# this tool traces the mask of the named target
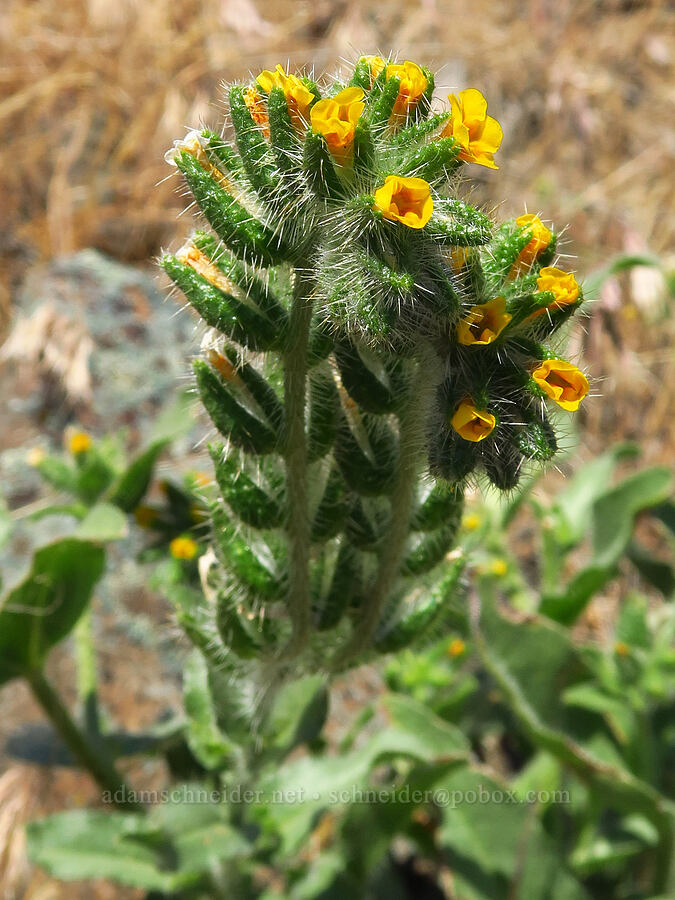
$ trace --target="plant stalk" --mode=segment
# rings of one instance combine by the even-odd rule
[[[76,760],[88,771],[103,791],[110,793],[112,804],[122,809],[129,810],[138,810],[141,806],[127,799],[132,793],[101,747],[96,747],[89,743],[52,687],[41,670],[37,670],[28,675],[28,681],[34,696]],[[118,800],[113,798],[122,797]]]
[[[284,651],[295,654],[306,645],[311,628],[310,583],[309,579],[310,533],[307,488],[307,448],[305,422],[308,348],[312,311],[313,279],[296,268],[293,303],[289,319],[289,338],[284,357],[285,366],[284,387],[284,440],[283,449],[286,471],[287,511],[287,531],[289,548],[288,605],[293,631],[290,646]]]
[[[358,623],[345,647],[335,655],[335,668],[341,668],[351,659],[369,647],[380,620],[386,603],[398,577],[405,552],[418,477],[420,462],[424,454],[426,438],[425,429],[429,403],[437,386],[436,371],[438,367],[437,358],[431,347],[423,345],[417,355],[405,402],[399,416],[399,458],[391,499],[391,514],[388,529],[383,541],[376,577],[368,596]]]

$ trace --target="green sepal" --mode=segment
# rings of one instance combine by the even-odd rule
[[[272,529],[281,527],[284,520],[284,510],[279,498],[271,495],[257,484],[244,472],[235,456],[226,454],[222,445],[210,444],[209,451],[214,464],[216,478],[224,500],[242,522],[257,529]]]
[[[368,94],[371,88],[371,73],[369,64],[365,58],[361,57],[356,64],[348,86],[360,87]]]
[[[148,490],[158,457],[170,442],[167,438],[154,442],[145,450],[136,457],[128,467],[111,486],[107,500],[127,513],[131,513],[139,504]]]
[[[93,503],[109,488],[115,477],[115,471],[98,451],[95,445],[88,450],[79,454],[75,457],[76,469],[75,492],[78,497],[86,503]]]
[[[268,110],[270,133],[270,142],[276,165],[283,179],[291,175],[298,175],[301,168],[300,164],[301,146],[290,116],[287,101],[283,89],[273,86],[268,95]]]
[[[348,484],[358,493],[368,496],[372,496],[387,493],[392,487],[395,469],[395,457],[387,462],[375,462],[362,450],[344,415],[338,427],[334,451],[336,460]]]
[[[390,520],[389,509],[383,507],[372,501],[355,497],[350,508],[345,530],[349,541],[360,550],[373,551],[378,549],[385,534]]]
[[[193,234],[192,239],[195,246],[208,257],[211,262],[228,278],[255,304],[258,309],[272,321],[278,329],[285,330],[287,326],[288,316],[283,304],[269,285],[244,263],[231,254],[227,250],[215,236],[206,232],[198,231]]]
[[[421,178],[431,183],[441,180],[446,180],[458,167],[457,157],[462,148],[454,138],[446,137],[421,145],[409,153],[401,162],[398,168],[402,175]],[[438,200],[436,206],[438,210]]]
[[[480,458],[480,445],[463,439],[452,428],[448,427],[435,436],[429,450],[429,463],[431,472],[437,477],[454,483],[463,481],[475,468]]]
[[[323,495],[315,513],[311,533],[312,542],[321,543],[335,536],[343,527],[348,511],[347,493],[343,478],[338,469],[332,469],[329,475]]]
[[[459,526],[460,520],[459,516],[445,524],[440,529],[427,533],[407,555],[402,563],[401,574],[405,576],[422,574],[434,568],[445,556],[454,544]]]
[[[231,599],[222,594],[218,597],[216,611],[216,624],[223,646],[230,650],[237,656],[244,659],[258,657],[263,647],[254,636],[249,628],[242,621],[240,615]]]
[[[230,347],[225,349],[225,354],[236,370],[237,375],[261,410],[274,431],[280,434],[283,425],[284,411],[283,405],[275,389],[269,382],[253,365],[243,362],[239,354],[235,349]]]
[[[344,543],[339,550],[334,572],[330,587],[315,613],[315,623],[317,630],[322,631],[333,628],[338,624],[344,613],[353,603],[360,591],[361,583],[361,573],[360,556],[357,550],[348,543]]]
[[[229,510],[222,504],[216,503],[211,506],[211,517],[215,549],[229,576],[233,576],[241,588],[251,597],[277,601],[281,595],[279,581],[258,557],[247,540],[233,529]]]
[[[547,311],[526,324],[532,335],[538,340],[545,340],[553,334],[566,322],[574,315],[583,303],[583,298],[580,293],[579,299],[573,303],[562,306],[547,309]]]
[[[464,566],[464,559],[457,559],[450,564],[448,570],[432,589],[423,591],[422,598],[411,603],[409,609],[401,611],[401,605],[405,604],[405,598],[398,610],[385,616],[374,637],[374,646],[381,654],[400,650],[421,638],[424,634],[442,614],[443,609],[451,599],[457,588]]]
[[[443,127],[450,117],[450,113],[446,112],[447,113],[435,114],[425,121],[420,121],[403,128],[394,135],[391,139],[391,146],[402,150],[431,136],[437,131]]]
[[[311,373],[309,390],[310,398],[310,404],[307,456],[310,463],[320,459],[328,453],[334,444],[340,413],[340,399],[332,373],[328,371],[316,371]]]
[[[393,77],[384,82],[380,91],[371,93],[364,115],[366,121],[374,133],[378,134],[388,126],[400,89],[400,79]],[[386,73],[386,67],[376,80],[376,83],[380,81],[381,76]]]
[[[543,410],[539,410],[536,417],[529,411],[523,411],[523,415],[526,420],[527,424],[516,428],[515,441],[518,450],[525,458],[545,461],[551,459],[557,451],[558,447],[555,432]]]
[[[176,157],[176,165],[183,174],[189,187],[204,215],[218,235],[233,252],[245,260],[257,265],[268,266],[282,261],[288,255],[275,232],[254,218],[251,213],[226,192],[205,170],[195,158],[185,151]]]
[[[323,323],[315,323],[312,328],[309,339],[308,350],[308,367],[311,368],[318,364],[328,357],[333,348],[333,338]]]
[[[252,186],[265,197],[277,188],[279,179],[272,160],[269,146],[260,127],[253,119],[244,99],[244,88],[238,84],[230,88],[229,99],[231,118],[235,133],[235,139],[244,168]]]
[[[43,479],[50,485],[57,490],[72,493],[76,493],[76,488],[77,472],[75,468],[56,456],[46,456],[36,464],[36,468]]]
[[[360,120],[356,125],[353,142],[353,164],[354,174],[361,189],[366,190],[371,189],[373,175],[375,170],[375,144],[371,129],[366,121]]]
[[[231,176],[232,180],[240,182],[247,178],[242,159],[235,149],[219,135],[204,128],[201,133],[201,144],[210,163],[226,176]]]
[[[277,436],[272,429],[245,409],[232,395],[221,378],[204,360],[196,360],[193,365],[201,399],[216,428],[236,445],[246,452],[261,455],[273,452],[277,447]]]
[[[488,217],[465,202],[454,198],[442,198],[435,201],[434,212],[425,230],[441,243],[465,247],[485,245],[489,242],[492,234],[492,224]]]
[[[208,326],[214,328],[241,345],[256,350],[270,349],[279,345],[281,336],[275,323],[263,314],[212,284],[194,269],[173,256],[167,255],[161,261],[162,267],[172,280],[181,290],[189,302]]]
[[[303,156],[303,168],[311,190],[321,198],[334,200],[342,198],[345,194],[345,187],[338,177],[333,160],[325,140],[322,135],[310,130],[305,137]]]
[[[430,112],[435,86],[435,77],[431,70],[423,65],[422,69],[427,81],[426,87],[421,97],[411,112],[410,117],[413,122],[420,122],[426,120]]]
[[[397,408],[401,398],[397,397],[368,367],[363,361],[357,349],[353,344],[346,341],[341,341],[335,344],[335,356],[343,386],[352,399],[365,411],[376,414],[382,414],[392,412]]]
[[[506,444],[496,441],[492,441],[483,449],[483,465],[487,476],[492,484],[501,490],[510,490],[516,487],[520,479],[522,473],[523,457],[519,450],[513,445]]]
[[[300,80],[305,87],[313,94],[314,100],[310,104],[310,110],[314,103],[322,99],[322,95],[317,83],[308,77],[303,75],[304,76],[300,76]]]
[[[445,482],[437,482],[414,514],[411,523],[411,529],[418,531],[432,531],[452,522],[458,525],[461,519],[464,502],[464,492]]]

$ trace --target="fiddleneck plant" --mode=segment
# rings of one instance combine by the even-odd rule
[[[556,235],[533,214],[500,225],[456,196],[456,184],[466,163],[492,168],[503,134],[480,92],[472,88],[450,96],[447,111],[433,112],[434,76],[425,67],[368,56],[359,59],[349,81],[334,80],[325,90],[309,78],[286,73],[281,66],[228,89],[233,142],[204,128],[177,142],[166,158],[180,170],[211,231],[196,231],[181,251],[163,257],[162,266],[209,328],[194,369],[199,396],[224,441],[209,445],[220,493],[211,505],[212,549],[199,560],[204,602],[180,606],[179,620],[212,664],[246,670],[261,660],[292,671],[338,670],[372,656],[409,645],[440,625],[459,588],[464,559],[455,546],[467,480],[480,471],[501,491],[516,488],[525,463],[550,459],[556,453],[556,435],[546,410],[551,404],[574,411],[589,389],[584,373],[551,350],[550,339],[583,302],[575,277],[555,267]]]

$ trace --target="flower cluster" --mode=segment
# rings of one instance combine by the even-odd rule
[[[463,164],[494,169],[503,134],[482,93],[473,87],[448,96],[444,111],[432,111],[434,75],[418,63],[365,55],[357,62],[351,81],[337,81],[326,96],[312,79],[286,71],[281,65],[261,72],[252,83],[231,89],[230,102],[238,155],[207,130],[178,143],[170,156],[184,173],[213,226],[229,248],[248,262],[264,266],[298,258],[313,260],[317,323],[321,323],[327,349],[334,340],[379,353],[405,355],[431,340],[443,374],[437,389],[438,403],[430,417],[430,464],[435,474],[458,482],[479,466],[502,488],[514,485],[524,460],[551,456],[557,444],[543,404],[548,401],[567,411],[576,410],[589,389],[585,375],[570,362],[556,357],[544,342],[583,302],[575,277],[555,266],[556,234],[536,215],[525,213],[495,230],[485,215],[455,197],[450,189]],[[196,291],[200,279],[227,296],[230,313],[251,317],[249,284],[239,299],[232,265],[223,266],[203,237],[179,253],[181,288],[192,285],[193,303],[204,310],[204,290]],[[204,173],[226,193],[227,214],[210,215]],[[208,362],[225,382],[233,382],[234,367],[228,357],[210,350]],[[273,345],[282,333],[272,322],[268,336],[255,338],[256,345]],[[258,223],[250,213],[267,210]]]
[[[166,158],[179,169],[212,231],[199,231],[162,265],[208,327],[194,370],[200,399],[224,442],[210,445],[219,495],[209,508],[213,552],[203,553],[182,529],[174,533],[170,552],[185,568],[199,568],[209,609],[179,613],[210,661],[293,658],[312,668],[325,666],[326,646],[336,647],[332,668],[349,664],[363,651],[387,653],[410,643],[442,615],[462,573],[462,554],[451,553],[461,522],[466,479],[480,471],[501,490],[514,488],[527,461],[550,459],[556,450],[555,415],[576,410],[589,388],[586,376],[551,347],[552,336],[580,306],[583,297],[574,276],[556,267],[556,233],[531,213],[498,225],[458,195],[459,174],[476,165],[494,171],[503,133],[478,89],[462,90],[435,104],[433,72],[413,61],[364,55],[349,75],[324,85],[278,66],[228,90],[234,144],[205,128],[176,143]],[[488,577],[505,577],[504,561],[494,561]],[[466,529],[481,527],[468,516]]]

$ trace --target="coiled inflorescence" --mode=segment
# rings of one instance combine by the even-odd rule
[[[181,172],[213,232],[197,232],[177,254],[164,256],[163,267],[210,328],[195,374],[201,399],[227,444],[211,446],[221,495],[212,510],[217,561],[206,578],[217,594],[217,628],[224,647],[244,657],[278,647],[283,636],[297,650],[311,646],[315,634],[338,627],[344,635],[344,660],[371,646],[384,650],[408,644],[437,618],[458,580],[461,561],[447,561],[460,519],[464,482],[477,469],[501,489],[514,488],[526,460],[547,460],[556,452],[556,436],[547,414],[547,401],[574,411],[589,389],[584,373],[551,351],[545,342],[581,306],[581,292],[573,276],[554,267],[557,237],[533,214],[496,226],[485,214],[455,196],[452,188],[465,162],[492,168],[503,134],[478,90],[449,96],[449,111],[432,111],[433,73],[409,61],[400,64],[370,56],[359,59],[348,83],[336,79],[324,94],[313,80],[277,70],[262,72],[252,84],[231,86],[229,102],[234,144],[206,129],[178,141],[167,157]]]

